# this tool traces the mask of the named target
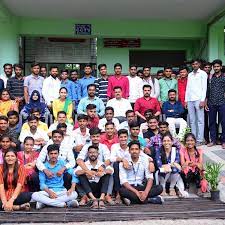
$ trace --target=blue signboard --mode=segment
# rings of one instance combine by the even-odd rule
[[[78,35],[91,35],[91,24],[75,24],[75,34]]]

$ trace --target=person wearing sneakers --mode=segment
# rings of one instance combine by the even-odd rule
[[[130,205],[131,203],[142,204],[149,203],[158,204],[162,204],[163,200],[159,195],[162,193],[163,189],[161,185],[153,185],[153,174],[149,170],[149,161],[140,156],[141,150],[140,143],[137,141],[132,141],[128,144],[131,157],[129,161],[129,167],[125,169],[122,163],[120,163],[119,168],[119,172],[120,182],[122,186],[120,190],[120,194],[123,200],[126,205]]]
[[[77,194],[75,190],[76,183],[78,183],[78,179],[73,173],[73,169],[67,170],[72,176],[72,184],[70,189],[68,190],[64,187],[63,174],[65,170],[62,170],[66,164],[63,160],[59,159],[59,145],[53,144],[47,147],[48,154],[49,160],[45,162],[45,166],[53,175],[49,177],[44,172],[40,171],[39,172],[40,187],[41,191],[32,193],[32,199],[36,201],[36,209],[42,209],[45,205],[64,208],[65,207],[78,207],[79,205],[76,199],[77,198]]]
[[[99,153],[99,149],[96,145],[92,145],[88,147],[88,159],[85,163],[87,170],[82,169],[79,165],[75,170],[75,175],[79,176],[80,182],[82,187],[85,192],[93,202],[91,208],[94,209],[105,209],[105,207],[104,200],[107,193],[109,183],[110,175],[112,175],[114,171],[112,167],[110,165],[106,166],[102,161],[98,160]],[[104,168],[103,170],[101,169]]]
[[[159,182],[163,187],[163,191],[162,195],[166,195],[166,182],[170,180],[170,186],[169,195],[172,196],[176,196],[176,193],[174,188],[180,178],[180,173],[181,169],[180,162],[180,155],[178,149],[179,148],[173,147],[173,139],[172,135],[168,132],[169,133],[165,133],[162,137],[162,146],[159,151],[156,151],[156,162],[159,172],[158,174]]]

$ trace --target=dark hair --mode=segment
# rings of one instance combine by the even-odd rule
[[[116,89],[120,89],[122,92],[122,87],[120,86],[116,86],[112,89],[115,91]]]
[[[171,69],[172,71],[172,66],[168,65],[164,67],[164,71],[167,69]]]
[[[148,84],[144,84],[146,85],[143,85],[142,90],[144,90],[146,88],[150,88],[151,91],[152,87]]]
[[[39,120],[36,116],[32,115],[28,116],[28,120],[27,118],[28,122],[29,122],[34,120],[39,121]]]
[[[107,106],[105,109],[105,114],[107,110],[108,112],[109,110],[113,111],[114,114],[114,108],[110,106]]]
[[[130,142],[129,143],[128,145],[129,149],[130,149],[132,145],[138,145],[139,149],[141,148],[141,145],[139,141],[134,140]]]
[[[94,149],[98,151],[99,150],[98,146],[90,145],[88,148],[88,152],[90,149]]]
[[[58,71],[58,66],[51,66],[50,68],[50,72],[52,69],[57,69]]]
[[[19,69],[23,70],[23,65],[19,64],[14,64],[13,67],[15,71],[15,68],[21,68]]]
[[[17,158],[17,154],[16,152],[13,148],[9,148],[5,153],[4,155],[3,168],[3,176],[4,186],[5,190],[8,190],[8,178],[9,170],[8,165],[5,160],[5,158],[8,152],[13,152]],[[13,177],[12,184],[14,188],[16,188],[18,179],[18,175],[19,167],[18,160],[16,160],[15,165],[13,171]]]
[[[101,134],[101,130],[97,127],[94,127],[89,130],[89,134],[92,135]]]
[[[125,114],[127,118],[127,115],[130,113],[135,113],[134,110],[127,110]]]
[[[112,122],[106,122],[105,127],[109,125],[111,125],[115,126],[116,125]]]
[[[191,62],[192,65],[194,62],[202,63],[202,60],[198,58],[194,59],[192,59]]]
[[[185,133],[184,142],[186,144],[187,139],[190,137],[194,139],[195,143],[197,142],[195,135],[192,133],[187,133],[186,135]],[[197,159],[198,157],[199,159],[200,155],[197,149],[196,145],[194,146],[195,150],[195,155]]]
[[[38,108],[32,108],[30,112],[30,114],[34,114],[32,113],[39,112],[41,115],[40,109]]]
[[[3,66],[4,70],[6,66],[8,66],[13,67],[11,63],[5,63]]]
[[[153,111],[151,109],[147,109],[144,113],[145,116],[147,113],[151,113],[153,116]]]
[[[34,144],[34,138],[30,136],[27,136],[24,140],[23,144],[24,142],[24,144],[29,140],[33,141]]]
[[[96,90],[96,85],[92,83],[93,84],[89,84],[87,87],[87,91],[90,87],[95,87]]]
[[[139,127],[140,129],[140,126],[138,122],[134,121],[130,123],[129,126],[130,129],[134,127]]]
[[[132,64],[129,66],[130,70],[133,66],[134,67],[137,69],[137,65],[133,64]]]
[[[217,59],[212,62],[213,67],[215,64],[220,64],[218,65],[222,66],[222,60],[218,59]]]
[[[57,130],[63,128],[67,128],[67,127],[66,123],[59,123],[57,126]]]
[[[13,110],[12,110],[8,112],[7,115],[8,119],[10,116],[17,116],[15,117],[19,118],[19,113],[17,111]]]
[[[64,111],[59,111],[57,114],[57,118],[59,115],[60,114],[64,114],[66,117],[66,112]]]
[[[76,72],[78,75],[78,70],[74,69],[73,69],[71,71],[70,69],[70,74],[73,74],[71,73]]]
[[[146,69],[147,68],[151,70],[151,66],[149,66],[145,65],[145,67],[144,65],[142,70]]]
[[[179,67],[179,72],[183,70],[186,70],[188,73],[189,70],[187,66],[184,65]]]
[[[162,164],[167,164],[167,159],[165,150],[163,145],[162,144],[160,151],[161,158]],[[169,137],[172,141],[173,139],[173,138],[170,132],[166,132],[166,133],[162,135],[162,141],[165,137]]]
[[[153,120],[153,119],[158,121],[158,117],[153,115],[149,117],[148,120],[148,121]]]
[[[82,120],[87,120],[88,122],[88,116],[84,114],[78,114],[77,119],[77,121],[81,120],[84,119]]]
[[[213,64],[209,62],[204,62],[203,64],[204,68],[206,66],[212,66]],[[222,63],[222,61],[220,59],[221,63]],[[214,61],[215,61],[215,60],[214,59]],[[221,64],[221,65],[222,65],[223,64]]]
[[[61,72],[62,74],[64,72],[68,74],[70,72],[66,69],[62,69]]]
[[[158,125],[160,127],[162,125],[167,125],[165,126],[169,127],[169,123],[165,121],[160,121]]]
[[[98,67],[99,72],[102,67],[106,67],[107,69],[107,65],[105,64],[99,64]]]
[[[34,66],[39,66],[40,68],[40,64],[36,62],[35,62],[31,64],[31,68],[36,67]]]
[[[92,68],[91,64],[90,63],[86,63],[88,64],[85,64],[84,68],[88,67]]]
[[[11,100],[11,95],[10,91],[6,88],[4,88],[0,93],[0,100],[2,97],[3,92],[7,92],[9,95]]]
[[[55,144],[52,144],[47,147],[48,154],[53,151],[57,150],[59,153],[59,145]]]
[[[5,138],[7,138],[11,141],[12,141],[12,137],[11,136],[7,134],[3,134],[0,138],[0,142],[1,141]]]
[[[4,121],[8,122],[8,118],[5,116],[0,116],[0,120],[4,120]]]
[[[128,137],[128,131],[125,129],[121,129],[119,130],[118,131],[118,136],[120,136],[122,134],[126,134]]]
[[[114,70],[116,67],[120,67],[122,70],[122,64],[118,63],[114,64]]]
[[[62,131],[60,130],[53,130],[52,132],[52,136],[55,134],[60,134],[63,138],[64,135]]]
[[[137,74],[140,73],[144,74],[143,73],[143,69],[142,71],[141,69],[137,71]]]
[[[168,92],[168,94],[171,93],[176,93],[178,92],[174,89],[170,89]]]
[[[59,89],[59,93],[62,89],[65,89],[68,94],[68,91],[66,87],[62,87]]]
[[[158,70],[157,72],[157,76],[159,73],[163,73],[163,70]]]
[[[86,110],[90,110],[95,109],[97,108],[95,104],[89,104],[86,106]]]

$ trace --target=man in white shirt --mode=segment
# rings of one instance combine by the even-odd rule
[[[61,85],[60,81],[57,76],[58,76],[58,67],[56,66],[52,66],[50,69],[50,76],[48,77],[43,81],[42,94],[46,104],[47,104],[49,108],[53,107],[51,105],[53,101],[59,97],[59,93],[60,85]]]
[[[134,105],[136,100],[141,97],[143,96],[142,88],[143,84],[142,80],[141,78],[137,76],[137,66],[135,65],[131,65],[129,68],[129,74],[128,78],[129,82],[129,100],[133,109],[134,109]]]
[[[75,169],[75,174],[79,177],[81,185],[85,192],[90,198],[93,202],[91,208],[96,209],[105,209],[105,207],[104,200],[107,193],[109,183],[110,175],[113,174],[113,169],[110,165],[106,166],[105,165],[103,161],[98,160],[99,152],[99,150],[97,146],[92,145],[88,147],[88,159],[85,163],[87,170],[84,169],[79,166]],[[99,201],[96,199],[99,198]],[[102,171],[102,167],[104,168]]]
[[[188,112],[190,121],[190,126],[193,134],[196,136],[197,140],[197,145],[200,145],[204,144],[204,109],[206,96],[207,86],[207,73],[200,69],[200,64],[199,60],[194,60],[192,62],[192,66],[193,70],[192,72],[188,74],[187,87],[186,86],[185,101],[185,106],[188,108]]]
[[[147,84],[151,86],[152,87],[151,90],[151,97],[158,99],[158,98],[160,94],[160,89],[159,82],[155,77],[154,79],[151,75],[151,68],[150,66],[146,66],[144,67],[143,68],[143,75],[142,84],[143,84],[142,86]]]
[[[159,195],[162,193],[163,189],[161,185],[153,185],[153,174],[149,170],[149,161],[141,157],[140,156],[141,149],[140,148],[140,143],[137,141],[131,141],[128,146],[129,146],[129,151],[131,156],[131,160],[129,162],[129,168],[124,168],[123,164],[120,164],[119,168],[119,172],[120,182],[122,186],[120,190],[120,194],[123,199],[125,204],[128,205],[131,203],[141,204],[148,203],[162,204],[162,199]],[[147,179],[146,183],[143,182]]]
[[[124,119],[126,111],[130,109],[131,111],[132,109],[131,105],[129,101],[129,100],[122,98],[122,88],[119,86],[117,86],[113,88],[115,94],[115,98],[111,99],[107,102],[107,107],[110,106],[114,109],[114,115],[116,118],[117,116],[119,120],[122,119]]]
[[[22,130],[19,137],[20,142],[22,142],[23,143],[25,138],[29,136],[34,138],[34,146],[35,150],[39,150],[47,143],[49,139],[47,133],[44,131],[38,128],[38,123],[39,119],[36,117],[32,115],[28,117],[28,121],[29,129],[27,130]]]
[[[72,133],[73,127],[71,124],[67,123],[66,122],[67,119],[66,112],[63,111],[59,111],[57,114],[57,121],[55,123],[51,124],[48,130],[48,136],[51,137],[52,135],[52,131],[57,129],[58,124],[65,123],[66,123],[67,127],[67,133]]]
[[[70,146],[66,143],[68,142],[64,142],[64,135],[62,131],[58,130],[54,130],[52,133],[52,140],[51,138],[48,142],[42,149],[37,160],[36,165],[38,169],[39,170],[44,172],[49,178],[55,176],[55,175],[48,170],[46,168],[44,164],[48,156],[48,154],[47,147],[51,144],[56,144],[60,146],[59,151],[59,158],[67,162],[66,163],[65,167],[61,170],[57,172],[60,174],[63,174],[67,169],[71,169],[75,167],[75,161],[72,149],[72,146]],[[71,184],[71,177],[67,172],[64,176],[64,184],[67,189],[69,189]]]
[[[12,77],[14,76],[13,73],[13,68],[12,64],[8,63],[7,63],[3,65],[4,73],[5,74],[1,74],[0,79],[2,79],[4,83],[4,88],[6,88],[7,84],[7,80]]]
[[[77,119],[79,127],[76,129],[72,131],[72,134],[75,139],[75,142],[76,144],[74,148],[74,155],[76,159],[79,153],[82,149],[84,145],[90,143],[90,138],[89,129],[87,128],[88,122],[88,116],[83,114],[79,114],[77,117]]]
[[[114,123],[115,127],[115,128],[118,132],[119,128],[120,124],[119,125],[119,120],[116,118],[114,118],[114,109],[111,107],[109,106],[105,108],[105,118],[100,119],[99,121],[98,128],[101,129],[102,132],[105,132],[105,125],[107,122],[111,122]]]

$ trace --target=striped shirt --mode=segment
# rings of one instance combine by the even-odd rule
[[[16,188],[16,187],[13,186],[13,173],[8,173],[7,181],[8,187],[7,191],[6,189],[5,192],[7,200],[9,200],[12,196]],[[21,184],[23,187],[26,177],[25,168],[23,166],[19,166],[18,171],[18,177],[17,184]],[[4,184],[3,173],[3,166],[1,166],[0,169],[0,185]]]
[[[16,97],[24,97],[24,78],[20,79],[19,79],[16,77],[12,77],[7,80],[7,89],[9,90],[11,95],[13,99]]]
[[[96,86],[96,96],[100,98],[106,106],[107,100],[107,93],[108,81],[108,77],[106,80],[102,78],[97,78],[94,83]]]

